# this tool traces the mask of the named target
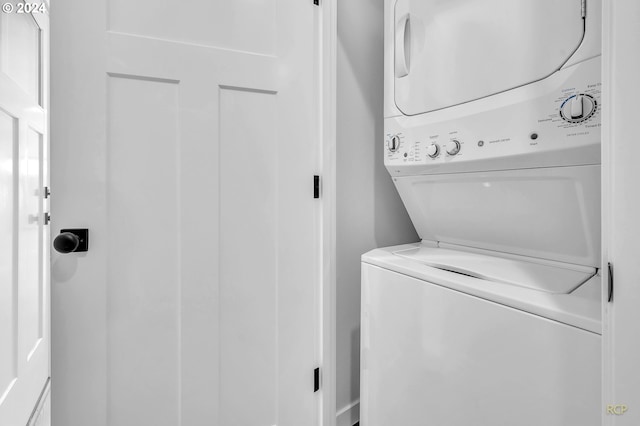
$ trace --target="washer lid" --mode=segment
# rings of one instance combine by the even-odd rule
[[[418,234],[422,240],[511,254],[591,267],[600,266],[600,165],[588,165],[586,166],[558,167],[479,172],[408,176],[394,178],[394,182]]]
[[[448,249],[426,247],[424,245],[417,248],[395,251],[394,254],[438,269],[445,270],[484,280],[501,283],[508,284],[549,293],[562,294],[570,293],[593,276],[596,272],[595,268],[588,268],[570,269],[549,264],[537,263],[527,261]]]
[[[581,0],[398,0],[395,9],[394,57],[395,65],[395,103],[405,115],[414,115],[444,108],[491,95],[542,79],[559,70],[578,48],[583,38],[585,25]]]

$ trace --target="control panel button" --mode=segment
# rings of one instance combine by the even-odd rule
[[[459,153],[460,149],[460,145],[459,141],[455,140],[452,140],[446,143],[446,152],[450,155],[455,155]]]
[[[597,102],[592,96],[585,94],[577,94],[566,99],[563,103],[560,109],[560,114],[563,120],[573,123],[577,123],[582,122],[590,118],[595,113],[597,106]]]
[[[400,145],[400,140],[399,136],[395,135],[389,139],[387,144],[389,151],[394,152],[395,152],[399,149]]]
[[[439,145],[435,144],[432,144],[428,146],[426,150],[427,155],[432,158],[436,158],[439,154],[440,153],[440,149]]]

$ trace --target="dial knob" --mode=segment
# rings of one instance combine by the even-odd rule
[[[455,140],[450,140],[446,145],[446,152],[450,155],[457,155],[460,150],[460,145],[459,141]]]
[[[440,152],[440,147],[436,144],[432,144],[427,147],[426,152],[429,157],[434,158],[438,156]]]
[[[389,139],[387,144],[389,151],[394,152],[396,152],[399,148],[400,144],[400,140],[399,136],[395,135]]]
[[[584,94],[577,94],[566,99],[562,104],[560,110],[560,114],[563,120],[573,123],[580,123],[590,118],[595,113],[597,106],[597,102],[592,96]]]
[[[64,232],[56,236],[53,242],[53,245],[56,250],[61,253],[68,253],[75,252],[78,248],[80,244],[80,240],[78,236],[70,232]]]

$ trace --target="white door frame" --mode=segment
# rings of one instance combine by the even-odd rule
[[[337,90],[336,86],[337,62],[337,0],[319,0],[322,8],[321,43],[321,67],[322,131],[321,143],[322,147],[322,216],[321,220],[322,240],[322,324],[322,426],[336,426],[336,420],[336,228],[336,104]]]
[[[640,311],[638,311],[640,266],[638,262],[640,225],[637,220],[640,209],[640,200],[637,185],[640,180],[640,170],[637,166],[637,159],[640,155],[640,146],[637,142],[637,99],[640,94],[637,78],[640,67],[640,55],[638,48],[640,41],[640,4],[635,0],[612,0],[603,2],[603,63],[602,178],[602,208],[603,344],[602,426],[616,426],[636,425],[640,423],[640,387],[637,379],[640,372],[637,361],[640,357],[640,343],[638,339],[637,325],[640,321]],[[608,270],[607,265],[610,261],[613,267],[614,290],[612,302],[608,302]]]
[[[10,187],[3,198],[10,200],[6,206],[11,229],[9,238],[4,240],[8,255],[3,258],[3,269],[7,274],[0,285],[9,291],[9,297],[3,300],[3,309],[8,308],[8,318],[0,346],[9,350],[2,351],[3,376],[0,391],[0,421],[1,425],[26,424],[32,426],[39,422],[44,422],[47,415],[44,408],[48,401],[50,366],[50,336],[49,223],[49,198],[44,189],[49,187],[49,13],[48,2],[26,3],[20,0],[5,2],[2,13],[1,36],[4,63],[0,75],[2,90],[0,109],[12,130],[4,148],[9,150],[9,169],[2,182],[3,188]],[[46,8],[29,11],[27,6],[42,4]],[[14,19],[26,25],[8,23]]]

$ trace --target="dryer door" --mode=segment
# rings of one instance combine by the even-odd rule
[[[582,0],[397,0],[395,8],[395,65],[395,100],[399,109],[406,115],[414,115],[444,108],[494,94],[545,78],[562,67],[578,48],[584,36],[584,24]]]

